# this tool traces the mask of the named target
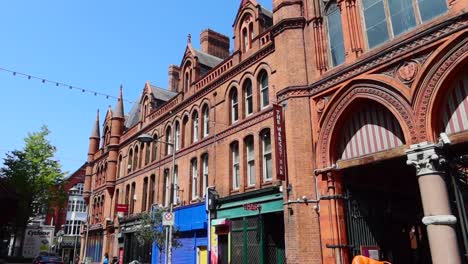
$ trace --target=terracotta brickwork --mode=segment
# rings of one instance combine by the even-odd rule
[[[172,156],[167,143],[138,143],[137,136],[148,134],[159,140],[178,144],[175,157],[178,178],[177,205],[197,203],[203,200],[203,158],[208,154],[208,181],[204,186],[215,186],[221,198],[274,186],[282,186],[284,198],[284,235],[287,263],[348,263],[350,257],[346,248],[347,240],[343,201],[333,197],[343,195],[342,174],[335,170],[405,156],[404,150],[413,144],[425,141],[436,142],[441,131],[439,110],[449,85],[468,64],[468,18],[466,1],[447,1],[447,10],[425,22],[419,21],[410,29],[370,49],[364,21],[363,1],[355,0],[322,1],[306,0],[274,0],[272,13],[267,12],[254,1],[242,1],[233,26],[234,52],[226,55],[226,36],[210,30],[202,32],[201,52],[195,48],[189,37],[182,64],[169,67],[169,90],[174,93],[164,99],[155,95],[158,90],[149,83],[144,84],[136,122],[123,114],[122,93],[115,110],[109,109],[100,134],[101,125],[97,119],[90,140],[85,189],[92,211],[92,230],[103,231],[105,248],[112,256],[117,254],[115,233],[119,227],[115,204],[130,204],[129,216],[150,210],[152,204],[164,204],[166,199],[165,171],[172,173]],[[403,145],[380,152],[340,161],[339,148],[344,124],[354,108],[367,102],[377,103],[393,115],[401,129],[404,139]],[[284,181],[264,178],[262,140],[265,131],[273,132],[273,104],[282,105],[284,114],[287,154],[288,178]],[[329,36],[329,6],[337,7],[342,29],[344,59],[340,64],[333,67]],[[248,187],[245,138],[253,136],[256,183]],[[231,148],[233,142],[238,142],[240,179],[238,189],[233,184],[233,164]],[[468,142],[467,131],[450,136],[454,142]],[[263,96],[262,75],[268,78],[268,97]],[[245,89],[250,81],[252,94],[248,96]],[[196,162],[197,174],[193,176],[193,162]],[[272,139],[272,154],[276,147]],[[272,171],[277,170],[273,161]]]

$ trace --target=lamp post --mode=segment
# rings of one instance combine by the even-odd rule
[[[77,229],[75,225],[76,217],[76,213],[78,197],[78,192],[79,190],[74,186],[69,190],[70,194],[73,198],[73,203],[71,215],[71,219],[72,223],[71,228],[72,226],[72,232],[75,237],[74,242],[73,258],[72,263],[77,264],[75,260],[76,260],[76,254],[77,240],[78,234],[75,234],[78,228]]]
[[[172,166],[171,187],[171,191],[169,199],[169,211],[172,215],[173,213],[173,208],[174,200],[173,202],[174,197],[173,193],[176,189],[175,178],[175,152],[176,152],[175,148],[175,144],[171,142],[162,141],[157,139],[154,139],[151,135],[147,134],[143,134],[139,136],[138,135],[137,140],[140,142],[144,143],[157,142],[162,143],[167,145],[171,148],[172,156]],[[166,263],[168,264],[172,264],[172,225],[169,225],[168,230],[167,240],[166,242],[167,246],[167,250]]]

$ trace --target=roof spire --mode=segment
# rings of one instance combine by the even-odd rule
[[[124,118],[124,114],[123,97],[123,87],[124,86],[120,85],[120,91],[119,95],[115,109],[114,113],[114,117],[120,118]]]
[[[98,138],[99,140],[100,136],[99,121],[99,109],[97,109],[97,113],[96,118],[91,135],[91,138]]]
[[[191,34],[188,34],[187,39],[187,44],[191,44]]]

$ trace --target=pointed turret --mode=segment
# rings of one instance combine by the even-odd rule
[[[124,114],[123,97],[123,87],[121,84],[120,89],[120,91],[118,99],[114,112],[114,117],[119,118],[124,118]]]
[[[100,138],[99,117],[99,110],[98,108],[96,118],[93,128],[90,138],[98,138],[98,139]]]
[[[89,139],[88,156],[86,168],[85,182],[84,191],[84,197],[86,202],[88,203],[91,192],[91,186],[92,168],[94,160],[94,155],[98,150],[99,149],[100,137],[99,110],[98,108],[94,125],[90,136]]]

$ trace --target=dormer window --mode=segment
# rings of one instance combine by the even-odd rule
[[[245,52],[249,50],[252,46],[252,41],[254,37],[254,29],[252,20],[253,20],[251,15],[249,14],[247,15],[246,15],[244,20],[241,26],[241,37],[242,35],[241,42],[241,46],[243,51]]]
[[[183,83],[184,91],[188,91],[189,88],[191,83],[192,75],[191,71],[192,65],[190,61],[187,61],[186,65],[184,69],[184,74]]]

